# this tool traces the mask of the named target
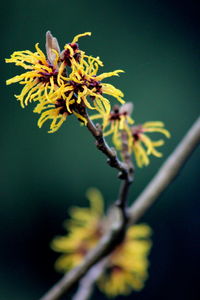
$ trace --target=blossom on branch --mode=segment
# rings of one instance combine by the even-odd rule
[[[149,226],[145,224],[138,225],[132,226],[127,230],[126,236],[122,244],[117,247],[110,256],[108,263],[107,268],[102,276],[98,282],[100,289],[108,295],[114,297],[121,294],[125,295],[129,293],[133,290],[138,291],[144,287],[144,283],[148,276],[147,270],[149,265],[148,259],[147,257],[151,248],[151,242],[150,240],[151,230]]]
[[[6,81],[7,85],[18,82],[24,86],[20,94],[15,96],[20,102],[23,108],[32,101],[37,103],[34,112],[42,115],[37,122],[40,128],[47,120],[51,120],[49,133],[57,131],[69,115],[74,115],[82,122],[86,125],[87,121],[83,113],[86,108],[95,110],[104,115],[110,114],[110,102],[103,94],[115,97],[119,102],[124,103],[123,97],[123,93],[112,85],[102,82],[105,78],[113,76],[118,76],[122,70],[117,70],[112,72],[97,74],[99,66],[104,66],[100,59],[86,55],[84,51],[80,50],[77,41],[81,37],[92,34],[89,32],[77,35],[72,42],[65,45],[62,52],[56,38],[48,31],[46,34],[46,56],[39,47],[39,43],[35,45],[36,51],[34,52],[27,50],[14,52],[9,59],[5,59],[7,63],[14,63],[18,66],[22,67],[27,71]]]
[[[104,136],[112,135],[112,140],[115,147],[120,152],[123,160],[124,147],[130,155],[133,153],[135,157],[137,165],[140,167],[146,166],[150,163],[149,156],[153,155],[157,157],[161,157],[163,155],[156,148],[161,146],[164,144],[164,140],[160,140],[154,141],[148,137],[148,133],[158,132],[164,135],[168,138],[170,137],[169,131],[164,128],[164,123],[159,121],[147,122],[140,125],[136,125],[132,126],[134,122],[131,116],[133,109],[133,103],[127,102],[121,106],[115,105],[109,114],[110,115],[104,115],[98,114],[91,116],[91,120],[102,119],[102,127]]]
[[[151,236],[151,230],[149,226],[144,224],[130,226],[122,243],[118,245],[108,258],[108,263],[102,275],[97,283],[102,292],[103,292],[110,296],[115,296],[121,294],[125,294],[129,293],[133,290],[139,290],[143,288],[144,282],[147,278],[148,274],[147,270],[148,266],[148,261],[147,257],[151,247],[150,234]],[[107,231],[109,228],[103,213],[103,199],[101,193],[96,189],[92,188],[87,191],[87,196],[90,202],[90,208],[83,208],[75,207],[70,210],[71,219],[65,222],[65,227],[68,232],[66,236],[57,237],[53,240],[51,246],[56,251],[62,253],[61,257],[58,258],[55,264],[56,269],[59,271],[65,272],[81,263],[84,259],[89,250],[96,246],[98,242]]]
[[[150,163],[149,156],[153,155],[157,157],[162,157],[162,153],[157,150],[156,148],[161,146],[164,144],[164,140],[160,140],[154,141],[149,138],[147,134],[150,133],[157,132],[161,133],[167,137],[168,138],[170,138],[170,134],[169,131],[164,128],[164,122],[154,121],[152,122],[147,122],[141,125],[133,126],[131,128],[132,135],[133,139],[132,144],[132,150],[134,154],[137,164],[140,167],[146,166]]]
[[[113,143],[117,149],[121,149],[121,137],[120,132],[125,131],[128,137],[128,141],[129,147],[130,149],[132,141],[132,136],[131,132],[130,127],[134,122],[135,121],[131,118],[131,114],[133,109],[133,104],[129,102],[124,104],[120,107],[119,105],[115,105],[112,109],[109,115],[103,115],[99,114],[93,115],[91,116],[91,120],[94,120],[102,118],[103,120],[103,125],[102,125],[104,133],[102,134],[105,136],[112,135],[112,139]]]

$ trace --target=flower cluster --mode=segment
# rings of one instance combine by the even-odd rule
[[[77,35],[72,42],[65,45],[62,52],[56,38],[48,31],[46,35],[46,56],[40,48],[38,44],[35,45],[36,51],[34,52],[27,50],[14,52],[9,59],[5,59],[7,63],[13,63],[24,68],[26,72],[7,80],[7,85],[18,82],[24,86],[20,94],[15,96],[20,102],[22,107],[33,101],[37,103],[34,112],[41,115],[38,121],[38,126],[41,127],[47,120],[51,120],[50,128],[49,132],[53,132],[57,131],[69,115],[75,115],[78,119],[86,124],[87,121],[83,112],[85,108],[96,110],[102,115],[108,115],[110,112],[110,102],[103,94],[115,97],[119,102],[124,103],[123,97],[123,93],[112,85],[102,82],[105,78],[113,76],[118,76],[122,70],[117,70],[112,72],[97,74],[99,67],[103,66],[102,61],[98,58],[86,55],[85,52],[79,49],[78,39],[83,36],[92,35],[88,32]]]
[[[149,156],[152,155],[159,157],[163,155],[156,149],[165,143],[163,140],[153,141],[148,137],[148,133],[153,132],[159,132],[170,138],[170,133],[164,127],[163,122],[148,122],[141,125],[135,125],[131,115],[133,107],[131,103],[124,103],[123,97],[123,93],[112,85],[103,82],[104,79],[113,76],[118,76],[122,70],[118,70],[106,73],[98,74],[99,69],[103,64],[99,57],[88,56],[84,51],[80,50],[78,42],[80,37],[92,35],[88,32],[75,36],[71,43],[66,44],[61,52],[57,39],[48,31],[46,34],[46,56],[36,43],[35,47],[36,51],[34,52],[27,50],[14,52],[9,59],[5,59],[7,63],[13,63],[24,68],[27,72],[7,80],[7,84],[18,82],[24,86],[20,94],[15,96],[19,101],[23,108],[31,102],[37,102],[33,112],[40,114],[38,125],[41,128],[46,121],[50,119],[50,130],[47,132],[53,133],[59,129],[68,116],[74,115],[83,123],[87,125],[86,109],[99,112],[90,117],[93,120],[101,118],[103,121],[102,127],[104,132],[104,136],[112,135],[113,144],[122,154],[123,150],[123,146],[126,142],[129,154],[133,153],[139,167],[147,166],[149,163]],[[112,96],[120,102],[123,106],[115,105],[112,110],[107,96]]]
[[[154,141],[148,137],[148,133],[158,132],[164,135],[168,138],[170,137],[169,131],[164,128],[164,123],[159,121],[149,122],[142,124],[137,125],[133,125],[134,122],[131,116],[133,109],[132,103],[126,103],[120,107],[117,105],[114,106],[109,115],[104,116],[100,114],[92,115],[90,119],[95,120],[101,118],[103,119],[102,126],[104,132],[104,136],[112,135],[112,141],[118,151],[123,152],[123,143],[125,142],[128,146],[128,150],[129,154],[133,153],[135,157],[137,165],[140,167],[146,166],[150,163],[149,156],[153,155],[157,157],[161,157],[163,155],[156,148],[161,146],[164,144],[164,140],[160,140]]]
[[[134,290],[139,290],[143,288],[144,282],[147,278],[148,261],[147,257],[151,247],[150,234],[151,236],[151,229],[146,224],[141,224],[130,227],[123,242],[115,249],[109,257],[107,267],[97,283],[100,289],[109,296],[115,296],[121,294],[126,294]],[[56,251],[62,253],[62,256],[58,258],[55,265],[57,270],[64,272],[78,265],[83,261],[85,256],[91,248],[93,248],[104,234],[107,228],[103,212],[103,199],[101,193],[96,189],[93,188],[88,190],[87,195],[90,202],[90,208],[82,208],[76,207],[71,210],[71,219],[65,223],[65,227],[68,232],[67,235],[55,238],[52,243],[52,248]]]

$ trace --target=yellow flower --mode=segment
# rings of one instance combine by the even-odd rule
[[[117,105],[115,105],[109,115],[104,115],[98,114],[91,116],[91,119],[94,120],[101,118],[103,119],[102,127],[104,131],[104,136],[112,135],[112,140],[114,145],[116,149],[120,151],[123,159],[123,143],[128,146],[127,150],[129,154],[133,153],[135,157],[137,165],[140,167],[147,166],[150,162],[149,158],[150,154],[160,158],[163,155],[156,148],[161,146],[164,144],[164,140],[153,141],[148,137],[147,133],[158,132],[164,134],[167,138],[171,137],[169,131],[164,128],[164,123],[157,121],[151,122],[147,122],[142,125],[131,126],[134,122],[131,117],[132,109],[133,111],[132,103],[126,103],[120,107]]]
[[[151,230],[149,226],[144,224],[141,224],[130,227],[122,244],[118,246],[110,256],[109,261],[107,268],[101,278],[99,279],[98,284],[100,289],[109,296],[114,297],[118,295],[125,295],[129,293],[133,290],[139,291],[144,287],[144,283],[148,276],[147,269],[149,264],[147,257],[149,253],[151,246],[150,236],[151,234]]]
[[[155,122],[147,122],[142,125],[135,126],[131,127],[132,134],[133,138],[132,145],[132,150],[134,154],[136,161],[137,165],[140,167],[147,166],[149,163],[149,155],[153,155],[157,157],[161,157],[163,155],[155,148],[162,146],[165,142],[162,140],[153,141],[148,137],[146,133],[158,132],[164,134],[169,139],[170,135],[169,131],[164,128],[164,123],[157,121],[153,121]]]
[[[151,247],[150,237],[151,231],[150,227],[144,224],[131,226],[128,230],[124,240],[112,253],[108,258],[108,263],[107,267],[97,283],[100,289],[109,296],[115,296],[119,294],[126,294],[134,290],[139,290],[144,286],[144,282],[147,278],[147,273],[148,263],[147,256]],[[106,231],[108,224],[106,224],[103,213],[103,199],[101,193],[96,189],[93,188],[88,190],[87,196],[90,202],[91,208],[82,208],[76,207],[71,210],[71,219],[65,223],[65,227],[68,232],[68,234],[64,236],[55,238],[51,245],[54,250],[63,254],[58,258],[55,264],[57,270],[64,272],[80,264],[89,250],[95,246]]]
[[[113,144],[115,145],[118,150],[121,148],[121,133],[124,132],[127,134],[128,140],[128,145],[130,149],[132,142],[132,134],[130,128],[130,124],[131,126],[134,122],[130,115],[131,115],[133,107],[132,103],[126,103],[120,107],[117,105],[115,105],[109,115],[101,115],[99,114],[91,116],[92,121],[93,120],[101,118],[103,119],[103,124],[104,136],[112,135]]]
[[[84,53],[84,52],[79,49],[78,41],[80,37],[89,36],[91,36],[91,32],[84,32],[86,33],[76,35],[71,43],[69,43],[64,46],[64,50],[61,52],[60,57],[61,61],[65,63],[64,64],[70,67],[75,63],[80,61],[79,60]]]
[[[38,127],[41,128],[44,123],[48,120],[51,120],[50,128],[49,133],[52,133],[58,130],[61,126],[68,116],[72,114],[72,112],[69,112],[66,107],[66,103],[64,99],[61,96],[60,98],[50,102],[49,101],[48,99],[44,99],[44,100],[39,102],[36,107],[35,106],[34,112],[41,114],[41,115],[38,121]]]
[[[124,103],[123,97],[123,93],[112,85],[111,84],[103,83],[102,80],[108,77],[115,76],[119,76],[119,73],[123,70],[117,70],[112,72],[104,73],[97,75],[99,66],[104,66],[102,62],[99,58],[95,58],[91,56],[87,56],[83,51],[78,62],[74,62],[71,66],[72,70],[70,74],[65,78],[67,91],[70,95],[65,98],[67,103],[72,99],[74,99],[75,103],[82,107],[85,107],[93,110],[97,110],[100,114],[104,115],[108,115],[110,112],[110,104],[109,100],[102,95],[104,94],[115,97],[119,102]],[[78,105],[76,109],[78,110]]]
[[[46,35],[46,50],[47,56],[43,53],[38,44],[35,45],[36,53],[28,50],[14,52],[9,59],[5,59],[7,63],[14,63],[28,71],[10,79],[5,83],[9,84],[18,82],[24,86],[20,94],[15,97],[20,101],[22,108],[29,104],[28,103],[33,101],[38,103],[33,112],[41,114],[38,124],[40,128],[46,120],[52,119],[49,132],[53,132],[57,131],[66,119],[67,116],[73,114],[86,125],[87,121],[84,115],[85,108],[94,109],[105,115],[109,114],[110,110],[110,103],[108,99],[103,96],[103,94],[111,95],[123,104],[123,93],[110,84],[102,83],[102,80],[108,77],[117,76],[123,70],[117,70],[112,72],[97,74],[99,67],[104,65],[97,56],[97,58],[86,55],[84,51],[80,50],[77,42],[79,38],[91,34],[90,31],[76,36],[71,43],[66,44],[62,53],[56,38],[48,31]]]
[[[65,271],[74,267],[78,265],[84,258],[84,257],[91,248],[94,247],[102,235],[103,227],[102,221],[103,213],[103,201],[101,193],[95,188],[90,188],[87,193],[87,197],[90,202],[90,207],[88,208],[73,207],[70,212],[71,219],[65,223],[65,227],[68,232],[69,233],[65,236],[58,237],[53,240],[51,246],[55,251],[63,253],[63,255],[56,260],[55,266],[58,271]]]
[[[20,102],[21,106],[23,107],[32,101],[41,101],[47,99],[50,101],[55,101],[61,94],[63,87],[62,73],[63,71],[62,66],[59,62],[59,45],[55,43],[51,45],[51,49],[47,48],[48,57],[47,58],[39,47],[39,44],[35,44],[36,52],[28,51],[30,50],[21,51],[17,51],[13,53],[9,59],[6,59],[6,63],[14,63],[18,66],[22,67],[28,71],[20,75],[18,75],[6,81],[7,85],[18,82],[24,86],[20,94],[20,95],[15,96]],[[47,32],[47,42],[49,37],[50,32]],[[47,44],[49,46],[48,41]]]

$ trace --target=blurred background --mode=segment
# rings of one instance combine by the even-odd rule
[[[93,36],[80,39],[80,47],[91,55],[100,56],[105,65],[103,71],[110,71],[116,69],[124,69],[126,73],[109,81],[124,91],[126,100],[134,103],[134,119],[138,122],[157,120],[163,120],[173,137],[162,148],[164,155],[163,159],[152,158],[150,166],[136,170],[135,182],[132,188],[129,199],[130,203],[136,198],[199,115],[199,82],[200,52],[199,1],[165,1],[147,0],[133,1],[103,0],[99,1],[37,0],[31,2],[10,0],[1,4],[0,18],[1,26],[1,145],[0,152],[1,178],[0,197],[1,201],[0,218],[1,241],[0,254],[0,299],[5,300],[36,300],[62,276],[54,271],[53,265],[57,256],[48,246],[54,236],[65,233],[61,225],[67,216],[67,209],[73,205],[88,206],[85,194],[88,187],[94,186],[100,189],[104,195],[107,206],[115,200],[117,194],[119,182],[116,178],[116,171],[108,167],[102,154],[96,150],[91,136],[74,118],[70,118],[56,134],[47,134],[48,124],[41,129],[37,127],[37,115],[32,113],[32,105],[23,110],[13,96],[20,91],[20,85],[5,86],[5,80],[22,72],[21,68],[4,64],[4,57],[8,58],[13,51],[29,49],[33,51],[36,41],[44,51],[45,33],[48,29],[58,38],[61,48],[77,34],[90,30]],[[154,299],[171,300],[175,299],[190,300],[198,299],[200,258],[199,177],[199,150],[196,150],[184,167],[180,175],[163,194],[158,201],[146,214],[140,222],[148,222],[153,229],[153,246],[150,257],[150,276],[143,291],[115,299]],[[97,289],[93,299],[106,299]],[[63,299],[71,299],[70,294]]]

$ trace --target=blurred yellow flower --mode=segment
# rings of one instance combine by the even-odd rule
[[[155,121],[153,122],[147,122],[142,125],[132,126],[131,129],[133,138],[132,145],[132,150],[134,154],[136,161],[137,165],[140,167],[146,166],[148,165],[150,161],[149,159],[149,155],[153,155],[157,157],[162,157],[162,153],[159,152],[156,148],[161,146],[164,144],[164,140],[161,140],[153,141],[149,138],[147,134],[149,133],[156,132],[162,133],[164,135],[168,138],[170,138],[170,135],[169,131],[164,128],[164,122]]]
[[[151,234],[150,226],[143,224],[130,227],[124,240],[112,253],[108,258],[108,264],[106,269],[100,278],[97,283],[102,292],[103,292],[110,296],[115,296],[121,294],[126,294],[134,290],[139,290],[144,287],[144,282],[147,278],[148,259],[147,259],[151,246],[150,236]],[[107,225],[105,222],[103,211],[103,199],[101,194],[96,188],[92,188],[87,191],[87,196],[90,202],[90,208],[82,208],[76,207],[71,209],[71,219],[65,223],[65,227],[68,232],[66,236],[56,237],[52,242],[51,247],[56,251],[62,253],[61,257],[58,258],[55,264],[56,270],[64,272],[80,264],[83,260],[88,251],[96,245],[107,229]]]
[[[88,208],[73,207],[70,212],[71,219],[65,222],[64,226],[69,233],[65,236],[56,237],[52,242],[51,246],[53,250],[59,252],[64,254],[56,260],[55,266],[58,271],[65,271],[74,267],[78,265],[82,261],[84,257],[91,248],[94,247],[102,235],[103,233],[103,225],[102,221],[103,215],[103,199],[101,194],[98,190],[94,188],[90,188],[87,192],[87,197],[90,202],[90,207]]]
[[[23,109],[28,103],[33,101],[38,103],[34,110],[35,113],[42,114],[38,121],[38,126],[41,127],[47,120],[51,120],[49,133],[57,131],[69,115],[73,114],[86,125],[87,121],[83,112],[85,108],[97,110],[100,113],[106,115],[110,113],[110,103],[108,99],[103,96],[103,94],[111,95],[123,104],[123,93],[110,84],[102,83],[102,80],[108,77],[117,76],[123,70],[117,70],[112,72],[97,74],[99,67],[104,65],[97,56],[97,58],[86,55],[84,51],[80,50],[77,41],[81,36],[91,35],[90,31],[76,36],[71,43],[66,44],[62,53],[56,38],[48,31],[46,35],[46,50],[47,56],[43,53],[38,44],[35,45],[36,53],[28,50],[14,52],[9,59],[5,59],[7,63],[13,63],[24,68],[27,72],[16,76],[6,81],[7,85],[18,82],[24,86],[20,94],[15,96],[19,100]]]
[[[150,236],[151,234],[151,230],[149,226],[144,224],[141,224],[130,227],[127,232],[126,236],[122,244],[118,246],[110,256],[108,265],[103,275],[99,280],[98,284],[101,290],[109,296],[114,297],[118,295],[125,295],[129,293],[133,290],[139,291],[144,287],[144,283],[148,276],[147,270],[149,265],[147,257],[149,253],[151,246]]]

